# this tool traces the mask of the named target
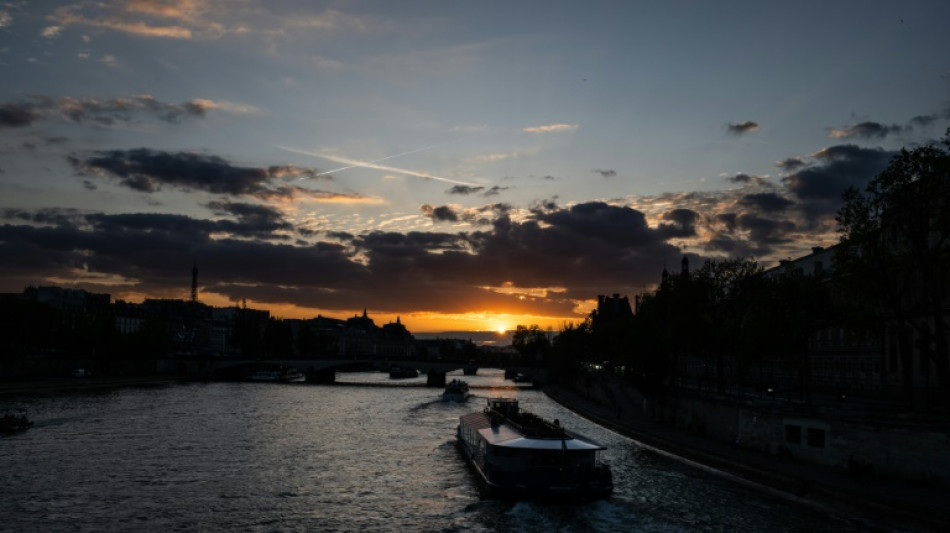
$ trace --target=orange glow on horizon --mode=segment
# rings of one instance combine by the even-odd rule
[[[434,333],[456,331],[482,331],[495,333],[502,335],[515,330],[518,325],[537,325],[543,330],[559,331],[568,323],[578,324],[585,319],[585,315],[571,316],[551,316],[483,311],[479,312],[457,313],[415,312],[411,311],[399,312],[387,312],[375,311],[370,307],[367,311],[368,316],[379,326],[399,320],[412,333]],[[319,316],[344,320],[356,316],[362,315],[363,309],[344,310],[303,307],[291,304],[272,304],[247,299],[246,304],[248,308],[269,311],[272,317],[280,319],[310,319]],[[244,303],[233,301],[221,295],[213,293],[199,293],[199,302],[215,307],[240,307]],[[127,293],[116,294],[114,298],[134,302],[140,302],[149,296],[131,291]],[[166,297],[185,299],[189,298],[185,294]],[[576,311],[586,313],[585,305],[579,305]]]

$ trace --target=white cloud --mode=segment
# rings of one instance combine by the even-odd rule
[[[576,124],[555,123],[555,124],[527,127],[521,131],[532,133],[546,133],[563,132],[574,131],[580,126]]]
[[[54,39],[58,37],[63,27],[53,25],[55,26],[51,26],[44,28],[41,32],[41,36],[48,39]]]

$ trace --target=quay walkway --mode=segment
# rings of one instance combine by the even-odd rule
[[[757,451],[734,447],[727,443],[703,437],[657,421],[635,409],[620,410],[591,399],[563,385],[549,384],[543,388],[549,397],[571,410],[656,452],[757,487],[779,496],[853,520],[869,531],[950,531],[950,493],[946,487],[921,485],[871,474],[861,478],[826,467],[793,459],[770,456]]]

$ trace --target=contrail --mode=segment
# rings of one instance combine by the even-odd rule
[[[277,145],[277,147],[287,151],[307,155],[345,164],[346,166],[319,173],[315,176],[323,176],[349,169],[359,167],[390,171],[408,175],[450,183],[474,186],[476,184],[437,176],[431,174],[377,164],[382,161],[430,149],[458,142],[464,139],[460,138],[415,149],[391,155],[371,161],[361,161],[338,156],[323,154],[295,148]]]

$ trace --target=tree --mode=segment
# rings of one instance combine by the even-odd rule
[[[547,366],[555,376],[565,375],[573,370],[578,362],[588,359],[591,348],[591,320],[589,317],[577,325],[570,323],[564,324],[561,330],[554,338],[552,343],[551,358]]]
[[[700,337],[700,346],[705,346],[707,354],[714,360],[717,380],[717,388],[720,393],[726,392],[726,384],[735,384],[742,370],[737,368],[732,377],[727,376],[726,355],[738,353],[738,344],[741,339],[741,325],[749,304],[754,301],[761,278],[762,269],[753,258],[736,258],[719,260],[707,260],[700,270],[696,272],[694,282],[697,286],[693,289],[696,299],[693,303],[699,313],[699,320],[693,323]]]
[[[536,324],[530,326],[518,325],[513,335],[512,342],[512,346],[526,362],[535,362],[542,358],[550,349],[550,342],[547,333]]]
[[[844,204],[836,216],[842,241],[836,259],[837,268],[849,279],[845,285],[856,298],[869,297],[894,325],[897,336],[905,392],[912,393],[914,344],[909,333],[914,330],[925,373],[933,364],[942,401],[950,404],[950,369],[945,306],[950,280],[950,153],[950,128],[941,147],[933,144],[909,150],[902,149],[885,170],[869,182],[863,193],[851,187],[844,195]]]

